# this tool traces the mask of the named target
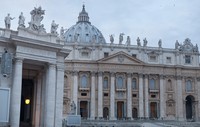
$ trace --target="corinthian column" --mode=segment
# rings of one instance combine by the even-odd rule
[[[148,118],[149,118],[149,98],[148,85],[149,87],[148,82],[148,75],[145,75],[145,117]]]
[[[110,94],[110,120],[115,120],[116,119],[115,116],[115,82],[114,84],[115,79],[115,75],[112,71],[111,75],[111,79]]]
[[[23,60],[21,59],[16,59],[15,62],[14,66],[13,83],[11,90],[11,96],[10,113],[10,121],[11,127],[19,127],[20,115],[21,98],[22,81],[22,70]]]
[[[144,117],[144,107],[143,109],[144,105],[143,100],[144,99],[143,94],[143,74],[139,74],[139,117]]]
[[[131,73],[128,73],[127,77],[128,75],[127,84],[127,116],[128,118],[132,118],[132,93],[131,80]]]
[[[176,88],[177,92],[177,96],[176,94],[177,98],[176,97],[177,101],[177,106],[176,104],[177,108],[178,118],[179,121],[183,121],[184,120],[183,115],[183,104],[182,89],[182,77],[181,76],[177,76],[177,90]]]
[[[197,99],[198,103],[198,115],[197,113],[198,117],[198,120],[200,120],[200,77],[197,77],[197,88],[198,100]]]
[[[163,79],[163,75],[160,75],[160,117],[163,118],[165,117],[165,108],[166,110],[165,106],[166,107],[164,93],[164,88]]]
[[[98,118],[102,118],[103,116],[103,106],[102,108],[103,104],[103,95],[102,91],[103,93],[102,88],[102,72],[99,72],[98,75]]]
[[[72,94],[73,99],[72,99],[74,102],[76,106],[77,107],[78,107],[77,103],[78,105],[78,73],[79,72],[75,71],[73,73],[73,96]],[[78,109],[76,107],[76,112],[75,110],[77,116],[78,111],[77,113]]]
[[[95,118],[96,105],[94,104],[96,103],[95,100],[95,72],[92,72],[91,79],[91,112],[90,110],[91,115],[92,116],[90,116],[92,120]]]

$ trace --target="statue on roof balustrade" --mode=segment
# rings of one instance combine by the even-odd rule
[[[43,9],[40,7],[36,8],[36,7],[33,8],[35,9],[30,12],[31,16],[31,21],[29,23],[29,27],[31,30],[41,32],[46,33],[46,31],[43,24],[41,24],[42,19],[43,21],[43,16],[41,16],[45,14],[45,10],[41,10]]]

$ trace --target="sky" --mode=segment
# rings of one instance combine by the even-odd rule
[[[58,32],[62,25],[65,29],[69,28],[77,22],[79,13],[82,9],[82,5],[85,4],[85,8],[89,15],[91,24],[97,27],[102,33],[107,43],[110,43],[109,39],[109,35],[114,35],[115,43],[119,43],[119,34],[124,32],[124,39],[123,44],[126,40],[126,36],[130,36],[132,46],[137,44],[136,40],[138,36],[141,41],[146,37],[148,42],[147,46],[158,47],[158,43],[159,39],[162,39],[162,47],[167,48],[174,48],[175,43],[177,39],[181,44],[186,38],[190,38],[193,45],[199,44],[197,45],[200,46],[200,0],[1,0],[0,17],[0,28],[5,28],[4,19],[8,12],[11,16],[16,18],[11,22],[11,30],[17,30],[18,22],[18,18],[21,12],[23,12],[26,19],[26,28],[31,17],[30,12],[35,7],[41,6],[45,11],[44,19],[43,19],[42,23],[47,31],[50,32],[50,26],[53,19],[59,25]]]

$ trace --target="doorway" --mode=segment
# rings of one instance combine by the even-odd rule
[[[122,119],[123,117],[124,111],[123,113],[124,109],[123,111],[124,107],[124,102],[123,101],[119,101],[118,103],[117,101],[117,117],[118,119]]]
[[[194,97],[190,95],[186,97],[186,119],[190,119],[194,118],[194,114],[195,110],[194,103],[193,103],[194,101]]]
[[[20,119],[20,127],[31,127],[32,125],[32,117],[33,115],[32,116],[33,111],[32,113],[33,107],[33,97],[34,87],[34,83],[32,79],[22,79],[22,86],[21,101]]]
[[[153,118],[157,118],[157,103],[155,102],[151,102],[150,105],[150,117]]]
[[[80,114],[82,118],[87,118],[88,116],[88,102],[86,101],[81,101],[80,104]]]
[[[137,108],[133,108],[132,111],[132,116],[133,118],[137,118],[138,117]]]
[[[104,119],[108,119],[109,117],[109,111],[108,107],[104,107],[103,110],[103,117]]]

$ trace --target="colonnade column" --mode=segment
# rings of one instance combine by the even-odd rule
[[[165,117],[165,113],[166,107],[165,109],[166,106],[165,101],[166,103],[164,93],[164,86],[163,79],[163,75],[160,75],[160,118],[164,118]]]
[[[149,118],[149,88],[148,85],[149,87],[148,82],[148,75],[145,75],[145,117],[148,118]]]
[[[55,125],[55,99],[56,101],[55,97],[56,93],[55,94],[56,88],[56,68],[55,64],[49,64],[48,67],[48,76],[46,84],[46,99],[45,110],[46,108],[45,117],[45,126],[50,127],[54,127]]]
[[[37,77],[36,91],[35,94],[36,92],[35,98],[36,96],[35,101],[36,99],[35,110],[35,125],[36,127],[40,126],[41,116],[41,106],[40,108],[41,104],[42,98],[41,92],[42,94],[41,90],[42,92],[42,79],[43,73],[39,73]]]
[[[144,102],[143,91],[143,74],[139,74],[139,117],[144,117],[144,105],[143,100]]]
[[[116,119],[115,116],[115,82],[114,84],[115,80],[115,75],[112,71],[111,73],[111,79],[110,94],[110,120],[115,120]]]
[[[11,96],[10,113],[10,121],[11,127],[19,127],[20,118],[20,114],[21,98],[22,82],[22,72],[23,60],[21,59],[17,59],[15,60],[14,71],[13,80],[13,84],[11,88]]]
[[[127,116],[128,118],[132,119],[132,93],[131,80],[131,73],[128,73],[127,78],[128,76],[127,83]]]
[[[56,111],[55,124],[56,127],[60,127],[62,126],[63,112],[63,94],[64,90],[63,92],[64,86],[64,65],[60,65],[58,66],[57,67],[57,71],[56,80],[57,78],[56,82],[57,80],[56,87],[56,109],[55,107]]]
[[[78,72],[77,71],[73,71],[73,89],[72,102],[73,100],[76,106],[77,107],[79,107],[78,104]],[[78,108],[77,108],[76,108],[75,115],[79,114],[78,113],[77,110],[78,112]]]
[[[177,92],[177,95],[176,93],[177,99],[176,97],[177,100],[177,104],[176,106],[177,108],[176,107],[177,111],[178,115],[177,113],[178,117],[177,115],[179,121],[183,121],[184,120],[183,115],[183,104],[182,89],[182,77],[181,76],[177,76],[177,90],[176,88]]]
[[[102,72],[98,72],[98,118],[102,118],[103,116],[103,106],[102,108],[103,104],[103,95],[102,91],[103,93],[102,86]]]
[[[91,74],[91,104],[90,108],[91,112],[90,110],[91,115],[90,116],[93,121],[95,118],[95,113],[96,109],[95,102],[96,104],[95,99],[96,101],[95,94],[95,72],[91,72],[92,76]]]

